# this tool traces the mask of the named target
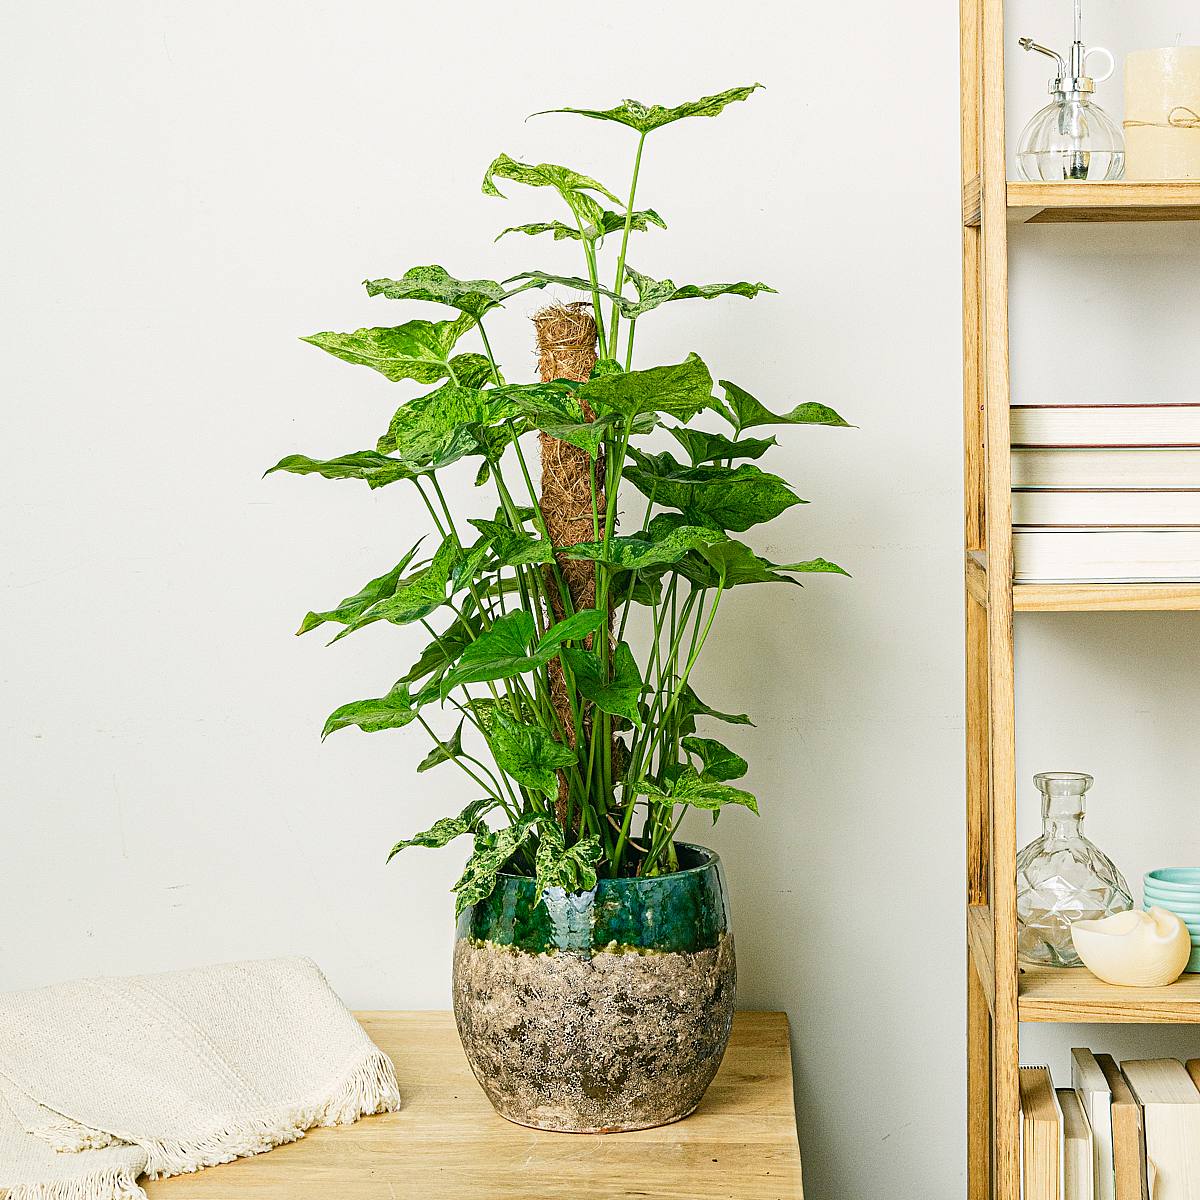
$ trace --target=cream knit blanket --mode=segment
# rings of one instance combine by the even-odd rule
[[[0,1196],[20,1200],[145,1200],[136,1180],[190,1172],[297,1140],[311,1127],[349,1123],[364,1115],[398,1109],[400,1101],[392,1063],[370,1040],[310,960],[291,958],[227,964],[180,972],[128,978],[99,978],[0,996]]]

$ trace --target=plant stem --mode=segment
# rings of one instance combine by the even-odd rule
[[[636,190],[646,135],[643,131],[639,136],[634,162],[624,227],[617,265],[614,293],[620,297],[624,281],[625,261],[630,232],[632,227]],[[613,300],[611,319],[612,325],[609,346],[609,357],[616,359],[618,348],[618,331],[620,315],[619,301]],[[629,353],[632,353],[632,322],[629,338]]]

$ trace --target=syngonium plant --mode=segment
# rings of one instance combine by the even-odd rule
[[[701,700],[691,681],[725,593],[742,585],[792,583],[806,572],[845,572],[823,558],[779,564],[761,557],[737,536],[803,502],[785,480],[754,465],[777,441],[747,433],[767,425],[847,425],[836,412],[816,402],[775,413],[740,386],[722,379],[718,398],[708,365],[694,352],[680,362],[634,367],[634,336],[642,317],[670,302],[773,291],[763,283],[678,284],[637,272],[626,258],[631,235],[666,226],[655,209],[635,209],[639,172],[649,135],[686,117],[714,117],[757,90],[752,84],[670,108],[627,100],[613,109],[552,109],[625,126],[637,136],[626,202],[595,179],[563,166],[496,157],[483,176],[483,193],[499,197],[501,180],[550,190],[565,204],[565,217],[503,230],[576,243],[584,259],[582,277],[531,269],[505,280],[455,278],[440,266],[416,266],[397,279],[367,280],[369,295],[447,306],[456,316],[305,338],[345,362],[371,367],[392,381],[437,387],[400,405],[376,447],[322,460],[290,455],[270,470],[365,481],[372,489],[406,482],[427,513],[432,532],[405,552],[397,564],[327,611],[308,613],[298,632],[339,624],[334,642],[376,622],[422,626],[430,642],[384,695],[343,704],[327,718],[322,736],[353,725],[368,733],[419,724],[434,744],[417,771],[451,762],[479,788],[479,799],[393,847],[440,847],[469,835],[475,848],[456,887],[458,911],[490,895],[501,869],[533,875],[538,889],[589,890],[604,876],[659,875],[678,868],[674,837],[687,810],[757,809],[755,796],[734,784],[749,770],[745,759],[700,729],[702,720],[749,725],[750,717],[720,711]],[[507,383],[492,352],[486,325],[515,295],[552,283],[589,296],[591,301],[545,311],[541,320],[575,330],[575,358],[558,361],[543,343],[542,382]],[[493,488],[498,507],[490,519],[457,520],[441,484],[446,473],[474,463],[475,486]],[[630,488],[643,497],[644,513],[633,529],[621,527]],[[541,457],[540,491],[525,444],[537,434]],[[665,431],[684,455],[644,447]],[[601,275],[602,251],[617,244],[612,275]],[[697,425],[702,418],[726,423],[725,432]]]

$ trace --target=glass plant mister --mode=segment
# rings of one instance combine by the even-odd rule
[[[1092,98],[1096,83],[1109,79],[1116,65],[1112,53],[1103,47],[1085,48],[1082,39],[1081,0],[1074,0],[1074,38],[1068,59],[1026,37],[1019,40],[1023,48],[1055,59],[1057,71],[1049,86],[1053,100],[1030,120],[1018,139],[1017,166],[1023,179],[1034,182],[1093,181],[1119,180],[1124,174],[1124,134],[1114,121]],[[1105,74],[1098,79],[1087,75],[1086,60],[1092,54],[1103,54],[1109,62]]]
[[[1025,963],[1065,967],[1082,965],[1071,941],[1070,924],[1079,919],[1097,919],[1134,907],[1126,881],[1111,860],[1083,835],[1084,795],[1094,781],[1090,775],[1070,772],[1052,772],[1035,775],[1034,781],[1042,795],[1043,834],[1017,854],[1018,957]]]

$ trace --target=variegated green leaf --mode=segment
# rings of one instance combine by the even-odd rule
[[[387,433],[380,438],[377,447],[381,452],[397,454],[404,462],[423,463],[443,452],[454,433],[474,427],[487,427],[506,420],[517,412],[516,407],[496,394],[504,389],[483,390],[445,383],[434,392],[405,403],[394,414]],[[469,443],[477,453],[480,449],[478,440]]]
[[[513,825],[492,833],[477,832],[474,851],[454,889],[456,896],[456,917],[461,915],[464,909],[488,897],[494,889],[499,872],[531,835],[537,818],[534,814],[521,818]]]
[[[590,240],[597,240],[612,232],[623,231],[626,219],[624,214],[610,210],[602,210],[599,221],[584,228],[582,235],[578,228],[559,221],[536,222],[507,227],[496,236],[496,241],[510,233],[522,233],[532,237],[545,233],[552,233],[555,241],[566,240],[580,241],[583,236]],[[664,229],[668,226],[655,210],[634,211],[630,225],[631,231],[644,232],[652,225]]]
[[[390,299],[407,300],[419,300],[443,304],[458,309],[474,321],[479,319],[489,310],[523,289],[506,290],[500,283],[488,279],[461,280],[451,276],[440,264],[410,268],[400,279],[386,279],[366,280],[364,284],[370,296],[382,295]]]
[[[322,733],[322,740],[333,732],[354,725],[368,733],[404,727],[416,719],[419,707],[405,684],[397,683],[384,697],[355,701],[341,706],[330,715],[325,724]]]
[[[752,395],[730,381],[720,380],[720,385],[724,390],[725,401],[734,419],[735,428],[739,431],[754,427],[773,424],[811,424],[842,427],[850,427],[848,423],[833,410],[821,404],[809,402],[798,405],[785,414],[774,414]]]
[[[756,555],[750,548],[740,541],[730,539],[711,545],[700,547],[679,565],[678,571],[697,586],[707,588],[720,585],[725,588],[760,583],[790,583],[800,587],[799,581],[789,576],[799,573],[827,573],[848,574],[842,568],[821,558],[786,564],[778,564]]]
[[[682,747],[699,758],[702,765],[702,775],[711,780],[726,781],[740,778],[748,772],[748,764],[746,760],[715,739],[687,736],[682,739]]]
[[[614,413],[629,420],[643,414],[663,413],[685,421],[712,404],[712,378],[707,367],[697,355],[691,353],[683,362],[641,370],[596,376],[579,385],[578,393],[598,415]]]
[[[596,836],[583,837],[570,847],[565,846],[563,832],[558,824],[547,820],[539,823],[539,843],[535,858],[536,874],[535,890],[540,897],[550,888],[557,887],[569,893],[593,890],[597,884],[596,866],[603,855]]]
[[[452,761],[463,754],[462,733],[464,717],[459,723],[455,731],[449,740],[434,746],[416,768],[417,773],[422,773],[444,762]]]
[[[472,801],[457,817],[441,818],[429,829],[397,843],[391,850],[387,859],[388,863],[400,851],[413,846],[432,848],[441,848],[463,834],[476,832],[486,828],[480,823],[486,814],[498,807],[498,802],[490,798]]]
[[[682,425],[667,428],[688,454],[693,466],[724,460],[761,458],[770,448],[778,444],[774,437],[762,439],[750,438],[734,441],[721,434],[694,429]]]
[[[655,280],[638,272],[626,264],[625,272],[635,285],[639,297],[637,301],[622,299],[619,303],[621,314],[631,320],[635,320],[642,315],[659,307],[664,303],[688,299],[711,299],[725,295],[735,295],[753,299],[761,292],[776,292],[774,288],[762,283],[739,282],[701,285],[692,284],[676,285],[671,279]]]
[[[715,117],[731,103],[743,101],[764,85],[756,84],[731,88],[719,93],[671,107],[654,104],[648,105],[640,101],[627,99],[617,106],[606,110],[566,107],[543,111],[558,113],[571,113],[594,119],[617,122],[645,134],[681,119],[697,116]]]
[[[364,626],[382,620],[395,624],[406,624],[425,618],[446,602],[448,585],[451,572],[460,552],[453,538],[447,538],[442,543],[429,565],[405,579],[399,581],[393,593],[373,604],[346,625],[335,641]]]
[[[756,798],[750,793],[713,779],[705,779],[690,766],[685,768],[664,784],[643,780],[635,785],[635,794],[645,796],[652,803],[689,805],[696,808],[715,811],[729,804],[739,804],[758,814]]]
[[[691,551],[724,539],[726,535],[708,526],[693,526],[665,521],[655,518],[644,533],[616,536],[610,539],[607,548],[602,541],[576,544],[561,551],[565,557],[606,563],[611,566],[627,570],[637,570],[676,563]]]
[[[679,510],[694,524],[708,524],[721,529],[739,532],[773,519],[794,505],[804,503],[781,478],[748,464],[734,468],[715,466],[683,467],[668,454],[646,455],[632,447],[628,450],[634,465],[626,465],[623,476],[658,505]]]
[[[379,452],[359,451],[328,460],[317,460],[301,454],[289,455],[267,470],[264,475],[280,471],[301,475],[316,474],[328,479],[356,479],[365,481],[371,489],[376,489],[397,481],[414,478],[414,471],[410,466]]]
[[[598,221],[603,211],[595,201],[586,196],[582,209],[578,208],[580,198],[591,192],[601,195],[615,203],[620,203],[619,199],[599,182],[570,168],[550,163],[534,164],[521,163],[502,153],[488,166],[481,189],[486,195],[504,197],[494,181],[499,178],[534,187],[552,187],[575,209],[592,221]]]
[[[451,352],[458,339],[476,323],[474,317],[466,314],[452,321],[434,322],[415,320],[398,327],[360,329],[350,333],[322,332],[302,339],[349,363],[371,367],[393,382],[408,379],[427,384],[451,377]]]
[[[420,544],[419,541],[409,550],[398,564],[387,573],[369,581],[355,594],[342,600],[334,609],[324,612],[308,612],[297,631],[298,636],[329,622],[345,625],[352,623],[374,604],[393,595],[399,585],[404,572],[412,561]],[[406,679],[400,682],[410,682]]]
[[[551,798],[558,794],[557,770],[575,764],[576,753],[568,747],[554,740],[544,727],[515,721],[504,711],[498,709],[493,712],[493,722],[488,741],[497,765],[506,773],[523,786]]]

